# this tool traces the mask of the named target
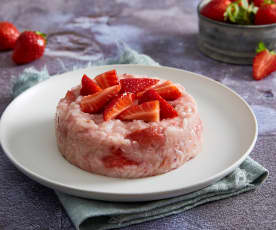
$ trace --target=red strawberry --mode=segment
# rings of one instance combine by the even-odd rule
[[[139,105],[134,105],[129,108],[121,113],[118,117],[119,119],[124,120],[143,120],[147,122],[159,122],[160,120],[160,112],[159,101],[157,100],[154,101],[146,102]]]
[[[123,168],[124,166],[137,165],[138,165],[138,162],[136,162],[127,158],[127,157],[123,155],[123,153],[121,149],[118,149],[118,150],[114,152],[110,155],[107,156],[102,159],[103,162],[105,167],[108,168],[115,168],[113,167],[119,168]]]
[[[114,118],[122,112],[128,108],[132,105],[133,105],[135,98],[135,94],[131,93],[128,93],[121,95],[116,98],[113,99],[106,107],[104,111],[104,120],[106,121]]]
[[[141,103],[149,101],[158,100],[160,104],[160,118],[163,119],[169,118],[173,118],[177,116],[178,116],[177,111],[165,100],[153,89],[149,89],[149,90],[145,92],[139,100],[139,103]]]
[[[259,7],[263,4],[264,0],[254,0],[253,2],[255,6]]]
[[[227,8],[231,3],[231,1],[229,0],[212,0],[203,7],[200,12],[204,16],[217,21],[225,21],[224,18],[224,13],[225,13]]]
[[[28,63],[40,58],[44,53],[44,52],[46,45],[46,35],[39,32],[31,31],[26,31],[22,33],[21,33],[19,37],[16,42],[13,53],[12,57],[13,61],[17,64],[23,64]]]
[[[127,92],[136,93],[144,90],[156,84],[156,83],[160,81],[156,79],[142,78],[128,78],[124,79],[121,79],[120,82],[122,89],[121,88],[121,93]]]
[[[110,87],[96,93],[86,96],[83,97],[81,101],[80,106],[82,111],[88,113],[96,113],[100,111],[113,97],[117,95],[121,88],[120,85],[116,85],[111,87]]]
[[[152,88],[158,93],[158,94],[166,100],[171,101],[169,100],[174,100],[180,97],[182,94],[178,88],[170,81],[167,81],[163,83]]]
[[[65,100],[69,102],[70,103],[76,100],[76,95],[70,90],[68,90],[65,97]]]
[[[80,90],[80,95],[85,96],[92,94],[93,94],[102,90],[95,82],[86,75],[84,74],[82,78],[82,86]]]
[[[163,130],[163,128],[155,126],[155,127],[152,126],[147,128],[133,132],[125,137],[131,140],[136,141],[142,146],[147,148],[152,146],[156,147],[156,145],[162,146],[165,142],[165,138]]]
[[[19,32],[16,27],[12,24],[8,22],[0,22],[0,50],[9,50],[14,48],[16,41],[19,36]]]
[[[276,4],[273,2],[275,1],[265,1],[265,2],[258,10],[255,16],[255,24],[258,25],[269,24],[276,23]]]
[[[253,2],[255,6],[260,7],[264,4],[266,4],[264,3],[268,0],[254,0]],[[274,0],[273,2],[275,2]]]
[[[108,71],[99,75],[95,77],[95,79],[97,83],[102,89],[107,88],[111,86],[119,84],[116,70],[114,69],[109,71]]]
[[[258,48],[257,51],[258,54],[255,57],[253,61],[253,78],[256,80],[260,80],[264,78],[274,71],[276,71],[276,55],[274,52],[270,52],[265,46],[263,43],[260,43]]]

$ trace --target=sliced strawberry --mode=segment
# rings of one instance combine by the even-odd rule
[[[121,113],[118,117],[119,119],[124,120],[143,120],[147,122],[156,122],[160,121],[160,112],[159,101],[157,100],[154,101],[146,102],[139,105],[134,105],[129,108]]]
[[[169,80],[161,84],[154,87],[152,88],[155,89],[158,94],[166,100],[174,100],[180,97],[182,94],[178,88],[170,81]]]
[[[102,90],[95,82],[86,75],[84,74],[82,78],[82,86],[80,90],[80,95],[85,96],[92,94],[93,94]]]
[[[76,100],[76,95],[70,90],[68,90],[65,96],[66,101],[68,101],[70,103]]]
[[[121,149],[118,149],[118,150],[114,152],[110,155],[107,156],[102,159],[103,162],[105,167],[108,168],[123,168],[124,166],[137,165],[139,163],[129,159],[122,154],[124,154]]]
[[[176,110],[165,100],[153,89],[150,89],[146,91],[139,100],[139,103],[143,103],[149,101],[158,100],[160,104],[160,118],[163,119],[169,118],[173,118],[177,116],[178,116],[178,114]]]
[[[140,99],[145,92],[150,89],[153,89],[155,87],[150,87],[146,89],[146,90],[138,92],[136,95],[136,97],[139,101]]]
[[[95,79],[98,85],[103,89],[107,88],[111,86],[118,85],[119,83],[116,70],[114,69],[109,71],[108,71],[99,75],[95,77]]]
[[[100,111],[113,97],[117,95],[121,88],[120,85],[116,85],[111,87],[110,87],[96,93],[86,96],[83,97],[81,101],[80,106],[82,111],[88,113],[96,113]]]
[[[136,93],[144,90],[148,88],[153,85],[157,84],[160,81],[156,79],[142,78],[124,78],[126,79],[121,79],[120,82],[122,89],[121,88],[121,93],[127,92]]]
[[[264,45],[263,43],[260,43],[257,51],[258,53],[255,57],[253,61],[253,78],[256,80],[260,80],[264,78],[274,71],[276,71],[276,55],[274,52],[270,52]]]
[[[165,141],[165,138],[163,128],[155,126],[152,126],[147,128],[133,132],[125,137],[131,140],[136,141],[142,146],[147,148],[148,147],[155,146],[155,148],[158,144],[160,146],[164,145]]]
[[[132,105],[133,105],[135,98],[135,94],[131,93],[127,93],[122,95],[121,95],[116,98],[113,99],[106,107],[103,114],[105,122],[106,121],[112,119],[113,119],[122,112],[128,108]]]

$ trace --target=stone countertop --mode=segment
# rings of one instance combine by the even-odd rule
[[[254,192],[245,193],[238,196],[197,207],[183,213],[165,218],[129,227],[124,229],[264,229],[276,229],[276,160],[275,156],[276,140],[276,73],[271,74],[268,78],[258,82],[252,80],[252,67],[226,64],[215,61],[201,54],[197,48],[196,41],[198,30],[196,8],[199,0],[157,0],[153,1],[143,0],[130,1],[126,0],[77,1],[69,0],[34,1],[30,0],[1,0],[0,15],[0,21],[7,20],[13,22],[21,32],[28,29],[39,30],[48,34],[48,46],[44,56],[39,60],[26,65],[16,66],[11,60],[11,52],[0,52],[0,115],[11,101],[11,81],[13,76],[17,77],[25,68],[32,67],[40,69],[47,65],[50,75],[70,70],[75,65],[84,66],[92,60],[98,60],[119,55],[117,41],[123,41],[139,52],[148,54],[162,65],[175,67],[199,73],[214,79],[230,87],[242,96],[252,107],[256,115],[259,125],[259,137],[251,156],[270,171],[270,176],[266,182]],[[18,171],[8,160],[0,147],[0,230],[59,229],[70,230],[74,228],[57,199],[53,191],[31,180]]]

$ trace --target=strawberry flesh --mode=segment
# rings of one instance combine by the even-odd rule
[[[121,88],[120,85],[114,85],[116,86],[112,86],[105,89],[96,93],[86,96],[83,97],[81,101],[80,106],[82,111],[88,113],[95,113],[100,112],[107,103],[113,98],[117,95]]]
[[[116,85],[120,84],[119,83],[116,70],[114,69],[109,71],[108,71],[99,75],[95,77],[95,79],[98,85],[103,89]]]
[[[156,79],[142,78],[125,78],[127,79],[122,79],[120,80],[120,84],[122,88],[121,89],[121,93],[130,92],[132,93],[136,93],[144,90],[158,83],[160,81]]]
[[[129,108],[121,113],[118,117],[119,119],[124,120],[143,120],[147,122],[159,122],[160,120],[160,108],[159,101],[157,100],[153,101],[151,101],[143,103],[139,105],[134,105]]]
[[[82,78],[82,86],[80,90],[80,95],[85,96],[92,94],[93,94],[102,90],[95,82],[86,75],[84,74]]]
[[[65,96],[65,100],[70,103],[76,100],[76,95],[70,90],[68,90]]]
[[[160,104],[160,118],[162,119],[173,118],[178,116],[178,114],[176,110],[165,100],[153,89],[149,89],[149,90],[145,92],[139,100],[139,103],[141,103],[154,100],[158,100]]]
[[[107,121],[115,118],[122,112],[128,108],[132,105],[133,105],[135,98],[135,94],[131,93],[126,93],[115,98],[107,105],[104,111],[104,120]]]
[[[121,149],[117,149],[119,150],[114,151],[111,155],[105,156],[102,160],[106,168],[122,168],[126,166],[137,165],[139,163],[132,160],[131,160],[126,157]]]
[[[164,132],[163,128],[155,126],[153,126],[140,130],[135,131],[127,135],[126,138],[131,140],[136,141],[143,147],[147,148],[152,146],[156,147],[156,145],[157,145],[161,146],[165,144],[165,139]]]
[[[276,55],[269,52],[270,51],[266,49],[256,55],[253,61],[253,78],[256,80],[260,80],[264,78],[274,71],[276,71]]]
[[[168,80],[161,84],[154,87],[153,88],[160,96],[166,100],[171,101],[176,99],[180,97],[181,97],[182,93],[180,91],[172,82]]]

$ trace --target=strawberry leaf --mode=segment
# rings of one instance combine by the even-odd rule
[[[236,2],[242,3],[241,4],[241,5],[244,9],[248,9],[249,5],[247,0],[241,0]]]
[[[46,34],[39,31],[35,31],[36,34],[39,35],[45,39],[46,42],[47,40],[47,35]]]
[[[258,46],[256,50],[256,53],[259,53],[263,51],[268,50],[264,43],[263,42],[259,42]],[[274,51],[270,51],[269,49],[269,53],[274,55],[275,53],[276,55],[276,52]]]
[[[256,50],[257,53],[259,53],[267,49],[264,43],[262,42],[261,41],[258,45],[258,46]]]
[[[254,24],[254,17],[258,9],[259,8],[255,7],[253,3],[249,4],[248,4],[247,0],[239,0],[232,3],[228,6],[224,15],[225,19],[225,21],[229,20],[231,23],[245,25],[249,25]]]
[[[239,14],[239,10],[240,12],[238,4],[234,3],[231,3],[227,8],[225,13],[224,16],[225,18],[225,22],[229,17],[229,19],[231,22],[236,23],[236,20]]]
[[[248,11],[251,12],[252,12],[253,16],[254,18],[254,16],[257,12],[259,8],[254,5],[255,4],[250,4],[248,8]]]

